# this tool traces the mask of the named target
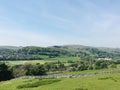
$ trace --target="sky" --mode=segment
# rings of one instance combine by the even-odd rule
[[[73,44],[89,46],[102,47],[107,47],[120,48],[120,0],[0,0],[0,46],[6,45],[13,46],[42,46],[63,45],[73,45]]]

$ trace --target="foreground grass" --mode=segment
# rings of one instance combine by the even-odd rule
[[[120,90],[120,74],[100,74],[102,75],[98,75],[83,77],[72,78],[68,78],[52,79],[15,79],[13,80],[0,82],[0,90]]]

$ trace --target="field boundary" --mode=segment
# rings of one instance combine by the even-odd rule
[[[108,72],[102,71],[104,72],[94,72],[83,74],[57,74],[49,75],[35,76],[24,76],[16,78],[17,79],[23,79],[30,78],[28,79],[33,78],[66,78],[79,77],[84,77],[96,75],[101,74],[112,74],[116,73],[120,74],[120,71],[116,72],[106,71]]]

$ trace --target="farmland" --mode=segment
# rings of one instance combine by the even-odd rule
[[[38,63],[43,64],[47,62],[55,62],[59,61],[67,64],[69,61],[79,61],[80,58],[78,57],[59,57],[55,58],[49,58],[42,60],[6,60],[8,61],[2,60],[2,62],[4,62],[9,65],[16,65],[28,63],[35,63],[33,64]]]

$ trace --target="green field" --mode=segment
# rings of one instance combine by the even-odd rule
[[[69,61],[79,61],[79,57],[59,57],[55,58],[49,58],[42,60],[18,60],[14,61],[16,60],[3,61],[1,61],[7,63],[5,64],[15,65],[29,63],[38,63],[43,64],[47,62],[55,62],[59,61],[65,63],[67,63]]]
[[[11,65],[16,65],[28,63],[38,63],[43,64],[47,61],[43,60],[25,60],[13,61],[9,60],[11,61],[7,61],[4,63]],[[49,60],[48,62],[50,62]]]
[[[120,74],[99,74],[101,75],[96,75],[84,77],[71,78],[67,78],[53,79],[17,79],[6,81],[0,82],[0,90],[120,90]]]

